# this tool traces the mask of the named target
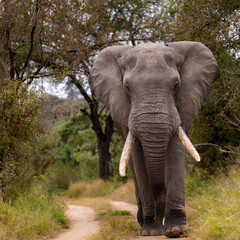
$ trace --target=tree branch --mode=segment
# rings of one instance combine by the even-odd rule
[[[30,85],[33,81],[35,77],[35,75],[36,77],[38,73],[39,75],[39,73],[43,67],[44,66],[39,66],[35,72],[34,72],[32,76],[30,76],[28,82],[27,80],[27,85]]]
[[[34,36],[37,25],[37,17],[39,9],[38,0],[36,0],[35,13],[33,26],[31,30],[30,43],[30,47],[26,60],[22,69],[22,73],[20,78],[23,83],[26,80],[24,79],[23,78],[25,70],[28,65],[29,61],[33,51],[34,40]]]
[[[120,39],[108,41],[100,44],[96,44],[91,47],[91,49],[98,49],[106,45],[107,45],[119,42],[126,42],[131,41],[134,46],[133,42],[134,44],[136,40],[137,41],[151,41],[151,38],[133,38],[135,39],[130,38],[128,39]],[[163,39],[156,39],[154,40],[156,41],[160,40],[159,41]]]
[[[101,115],[101,114],[105,108],[104,106],[103,106],[100,111],[98,115],[99,118]]]
[[[10,33],[13,25],[12,23],[10,27],[7,27],[6,32],[6,37],[7,41],[6,43],[6,47],[8,50],[9,54],[10,70],[10,78],[13,79],[14,79],[15,71],[14,62],[14,58],[15,54],[12,50],[10,46]]]
[[[235,152],[230,149],[230,151],[225,150],[221,148],[221,147],[216,144],[210,143],[202,143],[198,144],[194,144],[195,147],[202,146],[211,146],[215,147],[222,153],[226,153],[235,155],[240,156],[240,153],[239,152]]]
[[[79,90],[82,95],[89,105],[90,105],[94,104],[93,100],[89,97],[87,93],[82,86],[78,80],[77,80],[75,75],[70,74],[69,77],[70,77],[73,84],[75,84],[75,85]]]

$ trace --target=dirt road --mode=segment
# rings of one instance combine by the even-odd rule
[[[68,218],[70,222],[70,228],[61,233],[58,237],[52,238],[50,239],[53,240],[85,240],[89,239],[92,235],[97,234],[100,228],[93,209],[92,209],[88,207],[73,205],[69,205],[66,213]],[[132,215],[136,216],[137,212],[137,206],[132,204],[130,204],[123,202],[111,202],[111,203],[115,209],[120,210],[125,210],[129,211],[133,214]],[[138,236],[130,240],[154,240],[169,239],[164,236],[148,237],[142,237]],[[189,240],[188,238],[180,238],[182,239]],[[174,239],[176,238],[171,238]]]
[[[66,214],[69,220],[70,224],[70,228],[61,233],[60,235],[55,238],[52,239],[54,240],[86,240],[98,232],[100,228],[95,216],[94,210],[88,207],[73,205],[69,205]]]

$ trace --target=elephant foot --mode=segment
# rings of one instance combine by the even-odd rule
[[[167,228],[165,232],[165,236],[171,238],[180,238],[187,237],[187,232],[186,225],[181,225],[183,226],[176,226]]]
[[[140,230],[140,235],[143,236],[155,236],[164,235],[164,229],[163,225],[158,226],[155,222],[153,217],[146,219],[144,219],[144,222]]]
[[[173,209],[169,211],[167,217],[166,215],[165,228],[165,236],[171,238],[180,238],[185,237],[187,236],[186,221],[186,214],[184,210],[180,209]]]

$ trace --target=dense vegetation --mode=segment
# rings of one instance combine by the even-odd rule
[[[240,72],[240,39],[239,35],[240,31],[240,5],[238,0],[229,2],[220,0],[202,1],[184,1],[172,2],[171,8],[174,13],[175,18],[171,27],[172,36],[172,40],[177,41],[189,40],[202,42],[212,50],[220,68],[221,76],[214,84],[208,100],[204,105],[193,127],[191,136],[196,143],[200,143],[197,148],[203,156],[200,165],[202,168],[207,169],[211,173],[215,172],[219,167],[227,169],[228,164],[236,164],[236,156],[239,156],[240,128],[240,78],[239,80]]]
[[[100,186],[105,186],[105,195],[130,178],[129,172],[125,180],[118,176],[118,164],[123,144],[122,140],[117,132],[109,114],[97,101],[88,84],[89,73],[93,60],[100,50],[110,45],[125,44],[135,45],[144,42],[163,42],[185,40],[202,42],[212,50],[221,70],[221,76],[214,84],[209,98],[192,127],[191,137],[202,157],[202,161],[198,165],[202,170],[196,170],[196,164],[188,160],[188,167],[191,173],[188,179],[195,188],[194,193],[188,194],[188,198],[206,205],[211,201],[200,196],[221,196],[220,201],[225,202],[224,198],[228,195],[233,199],[234,208],[240,202],[234,201],[237,192],[217,192],[218,181],[208,175],[222,171],[232,178],[221,177],[222,181],[233,189],[239,189],[239,177],[230,165],[239,165],[240,119],[240,1],[206,0],[195,1],[185,0],[176,1],[138,0],[123,1],[115,0],[92,0],[88,1],[60,0],[47,1],[43,0],[2,0],[0,4],[0,182],[1,191],[0,198],[1,205],[0,209],[1,239],[33,239],[65,226],[66,220],[63,214],[63,206],[56,194],[70,187],[69,196],[78,196],[86,194],[86,188],[92,188],[88,183],[100,178],[113,181],[110,183],[94,182],[101,192]],[[210,215],[214,219],[209,219],[194,210],[198,218],[203,218],[212,225],[211,231],[224,236],[225,230],[234,231],[234,227],[219,225],[219,218],[224,223],[229,223],[218,214],[226,214],[231,207],[226,204],[222,213],[217,210]],[[51,84],[66,83],[66,89],[70,98],[66,100],[48,95],[40,90],[43,81],[51,81]],[[203,174],[209,177],[204,186],[195,178]],[[72,100],[82,94],[83,100]],[[229,222],[238,214],[232,213]],[[207,238],[218,238],[206,233]],[[197,227],[197,218],[191,218]],[[202,223],[201,229],[209,225]]]

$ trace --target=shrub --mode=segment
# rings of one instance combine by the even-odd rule
[[[9,192],[9,184],[19,184],[29,182],[34,175],[33,163],[37,144],[37,137],[41,124],[42,101],[43,97],[41,93],[37,93],[34,89],[30,90],[24,85],[20,85],[19,82],[9,81],[5,85],[1,86],[0,91],[0,166],[0,184],[2,191],[3,197],[7,199]]]

